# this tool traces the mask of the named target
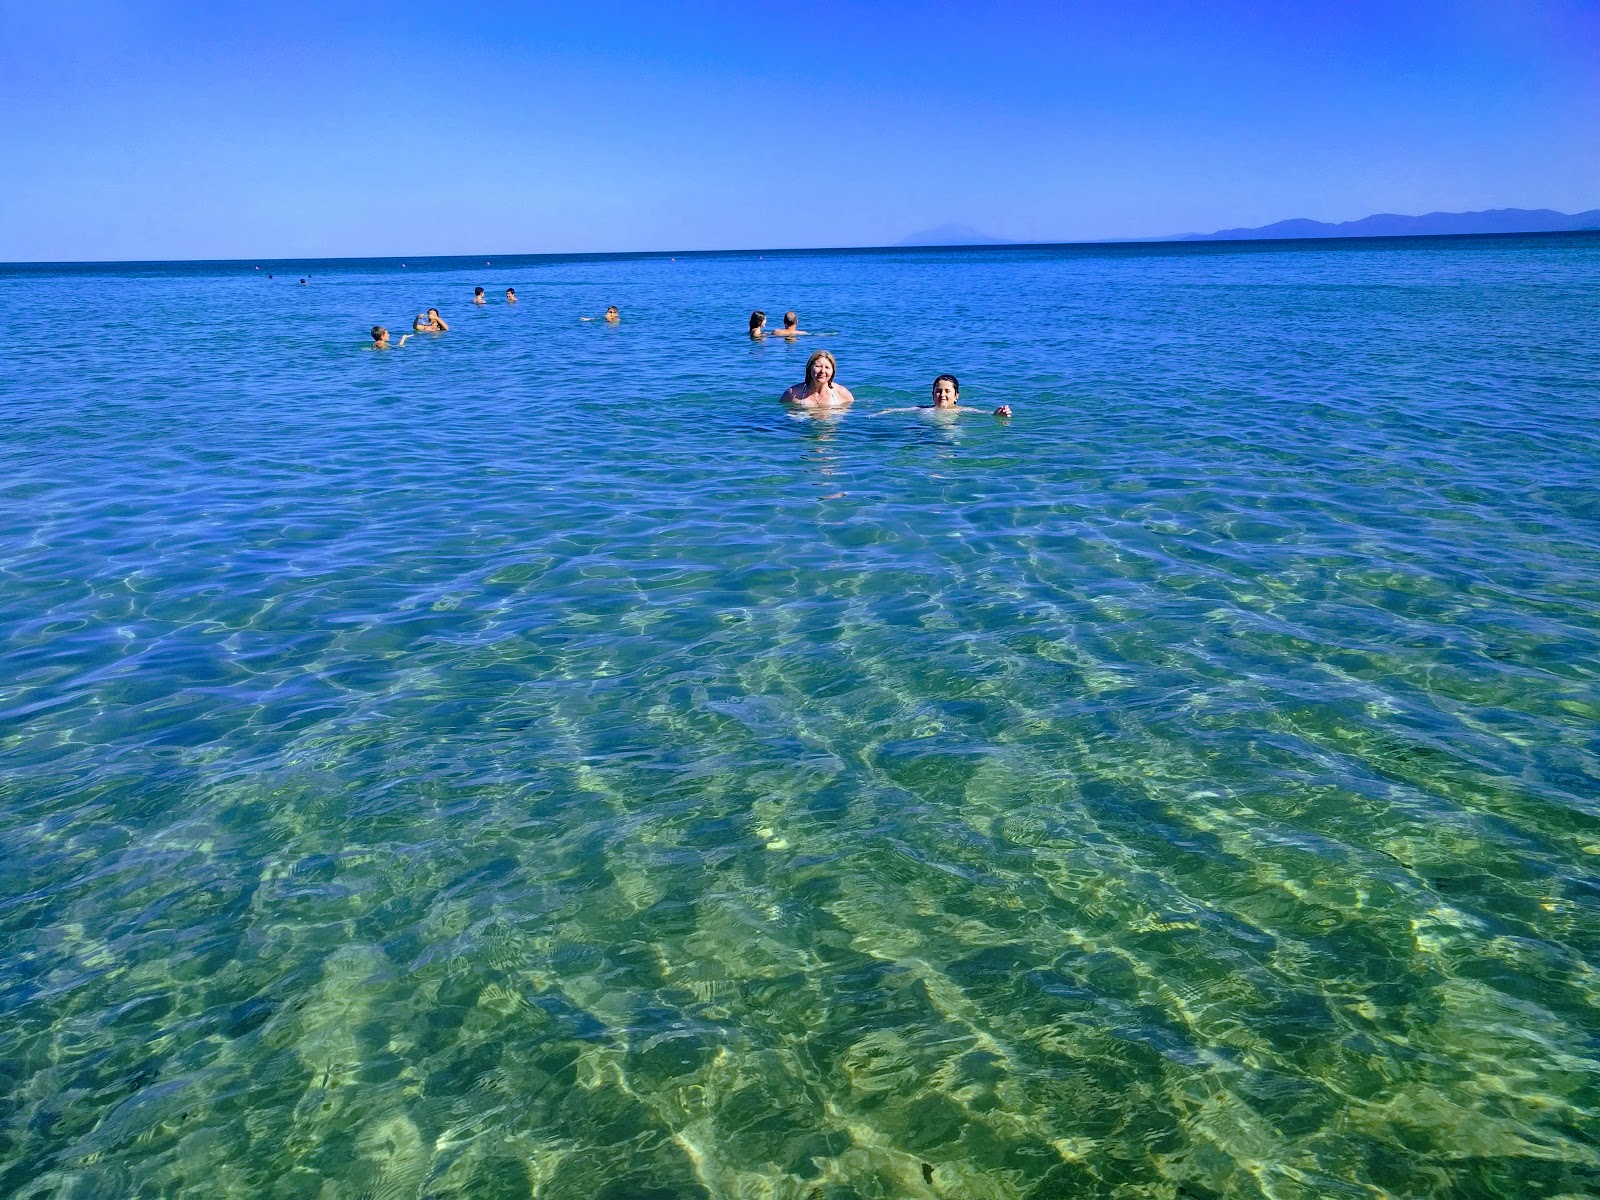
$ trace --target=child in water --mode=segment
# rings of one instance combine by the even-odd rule
[[[398,343],[391,343],[389,330],[380,325],[375,325],[371,331],[373,342],[372,348],[376,350],[387,350],[402,346],[411,334],[403,334]]]

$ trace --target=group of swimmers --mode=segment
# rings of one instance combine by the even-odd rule
[[[412,333],[441,333],[449,331],[449,325],[442,318],[437,308],[428,308],[426,312],[417,314],[413,321]],[[372,348],[379,350],[394,349],[404,345],[412,334],[402,335],[398,342],[391,341],[390,331],[382,325],[375,325],[371,328]],[[602,317],[580,317],[582,321],[601,320],[614,325],[621,321],[617,305],[610,305]],[[484,288],[478,285],[474,290],[473,303],[480,306],[488,304]],[[514,305],[519,302],[514,289],[508,286],[505,290],[505,304]]]
[[[824,349],[811,354],[806,364],[804,381],[786,389],[780,402],[798,412],[842,412],[854,403],[854,397],[848,388],[836,382],[837,364],[833,353]],[[878,414],[930,410],[948,413],[976,413],[984,410],[960,405],[959,400],[959,380],[952,374],[941,374],[933,381],[930,404],[883,410]],[[797,312],[791,310],[784,314],[782,328],[770,332],[765,329],[766,313],[756,309],[749,318],[750,339],[781,338],[791,341],[800,336],[808,336],[808,332],[799,328]],[[443,333],[450,329],[435,307],[414,318],[413,333]],[[374,349],[385,350],[402,346],[411,334],[402,335],[398,343],[391,343],[389,330],[376,324],[371,331]],[[617,305],[610,305],[601,318],[581,317],[582,321],[601,320],[613,325],[621,322]],[[1009,418],[1013,414],[1009,405],[1001,405],[991,410],[994,417]],[[474,288],[473,304],[482,306],[487,303],[484,287]],[[504,301],[509,305],[518,303],[514,288],[507,287]]]

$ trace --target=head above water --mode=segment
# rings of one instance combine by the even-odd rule
[[[798,317],[796,311],[790,310],[785,313],[783,319],[783,324],[785,328],[795,328],[798,324]]]
[[[751,313],[749,320],[749,328],[752,333],[756,332],[765,324],[766,318],[764,311],[756,310]]]
[[[932,398],[936,406],[953,406],[959,401],[959,382],[955,376],[950,374],[941,374],[935,380],[932,386]]]
[[[374,325],[371,330],[371,337],[375,342],[385,340],[389,335],[389,331],[384,327],[380,325]]]
[[[439,311],[435,308],[429,308],[427,311],[427,316],[431,319],[437,319],[439,315]]]
[[[508,287],[505,291],[505,295],[509,298],[515,298],[515,293],[514,288]]]
[[[482,286],[476,286],[473,293],[477,296],[482,296],[486,290]]]
[[[832,353],[827,350],[819,350],[810,355],[807,361],[805,373],[805,381],[808,388],[814,389],[818,387],[818,364],[827,363],[827,382],[831,382],[837,371],[836,361]]]

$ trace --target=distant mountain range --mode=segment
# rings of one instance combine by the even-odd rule
[[[1354,221],[1331,223],[1302,219],[1287,220],[1256,228],[1235,228],[1207,234],[1192,233],[1152,239],[1158,241],[1260,240],[1277,239],[1561,232],[1600,228],[1600,209],[1570,215],[1546,209],[1497,209],[1462,213],[1435,212],[1419,216],[1377,214]]]
[[[1498,233],[1528,233],[1600,230],[1600,208],[1572,215],[1546,209],[1497,209],[1462,213],[1435,212],[1419,216],[1379,214],[1348,222],[1330,223],[1304,219],[1291,219],[1256,228],[1237,228],[1208,233],[1192,233],[1140,239],[1111,239],[1117,241],[1200,241],[1446,235]],[[966,225],[950,224],[911,235],[897,244],[902,247],[1003,245],[1016,243],[982,233]]]

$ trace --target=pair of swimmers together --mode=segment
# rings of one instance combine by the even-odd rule
[[[810,356],[806,365],[805,381],[786,390],[781,398],[783,404],[800,410],[818,412],[841,412],[854,403],[853,393],[833,380],[837,369],[834,355],[828,350],[818,350]],[[959,382],[954,375],[940,374],[933,383],[931,395],[932,404],[882,410],[874,415],[901,412],[932,410],[953,413],[986,411],[959,404]],[[1010,405],[1000,405],[992,410],[992,416],[1007,418],[1012,416]]]
[[[799,329],[797,313],[792,310],[784,313],[782,329],[767,331],[765,327],[767,318],[764,311],[757,310],[751,313],[749,321],[749,335],[752,340],[760,340],[766,337],[778,337],[791,338],[807,335],[807,331]]]
[[[447,332],[449,327],[439,314],[437,308],[429,308],[425,314],[419,314],[414,318],[412,332]],[[388,328],[376,324],[371,330],[374,349],[386,350],[401,347],[412,334],[402,335],[398,342],[391,342]]]

